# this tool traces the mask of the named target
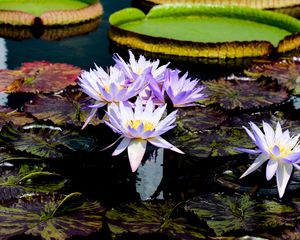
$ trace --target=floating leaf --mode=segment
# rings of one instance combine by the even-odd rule
[[[179,208],[174,202],[159,202],[143,201],[145,202],[132,203],[111,209],[106,213],[106,217],[108,220],[108,224],[111,231],[115,237],[122,234],[131,232],[132,233],[144,234],[155,233],[162,233],[168,236],[180,239],[205,239],[209,231],[206,225],[201,222],[198,226],[191,225],[188,220],[187,216],[181,212],[181,215],[176,214]]]
[[[73,124],[77,126],[82,126],[84,122],[90,113],[90,109],[88,108],[83,109],[83,104],[87,99],[85,95],[81,92],[78,92],[64,96],[57,95],[49,96],[39,95],[30,102],[25,104],[24,111],[31,113],[35,117],[40,120],[51,120],[54,124],[61,125],[68,123],[69,124]],[[100,124],[101,120],[95,117],[89,122],[94,125]]]
[[[173,137],[172,136],[171,142],[183,151],[188,155],[194,156],[202,158],[210,157],[223,156],[227,156],[242,153],[234,149],[236,147],[254,148],[254,144],[250,141],[248,136],[242,127],[238,128],[221,127],[220,129],[216,130],[206,130],[202,132],[197,133],[193,133],[189,132],[184,135],[180,133]]]
[[[215,110],[211,108],[191,107],[189,108],[182,108],[178,110],[178,114],[176,123],[178,128],[182,128],[183,130],[187,130],[193,132],[197,132],[216,127],[226,119],[226,115],[220,111]]]
[[[16,198],[18,196],[26,192],[45,192],[47,193],[61,189],[65,184],[66,180],[61,176],[55,173],[43,171],[43,167],[35,165],[31,166],[24,164],[19,167],[14,166],[8,167],[4,167],[0,168],[1,175],[0,180],[0,200],[1,202]]]
[[[206,81],[202,83],[207,86],[206,93],[209,97],[209,103],[213,103],[217,104],[226,109],[233,109],[237,108],[244,109],[248,109],[256,107],[263,107],[271,105],[280,103],[288,99],[288,95],[286,91],[281,89],[277,89],[269,83],[266,83],[258,81],[232,81],[221,79],[222,80]]]
[[[278,227],[286,226],[287,227],[293,226],[293,223],[297,217],[297,213],[293,207],[273,201],[265,200],[253,200],[247,195],[237,195],[233,196],[221,194],[212,194],[198,197],[186,202],[186,209],[192,211],[201,219],[205,220],[209,226],[214,229],[215,233],[219,236],[232,231],[237,231],[246,233],[255,231],[261,234],[265,231],[269,231],[270,232]]]
[[[55,128],[54,129],[43,127],[44,126],[30,129],[29,131],[16,129],[13,125],[6,125],[2,130],[0,134],[0,142],[13,147],[17,150],[22,151],[36,155],[40,157],[49,158],[63,158],[66,152],[87,151],[93,150],[96,146],[96,141],[93,137],[89,137],[85,136],[80,132],[73,131],[67,130],[63,131]]]
[[[41,92],[46,93],[55,92],[61,90],[70,85],[76,85],[76,80],[82,69],[76,67],[69,64],[59,63],[52,63],[45,61],[37,61],[35,62],[30,62],[24,63],[19,70],[0,70],[1,90],[8,92],[21,92],[34,93]]]
[[[104,209],[98,202],[82,201],[81,195],[78,193],[74,193],[67,196],[54,194],[48,195],[38,195],[24,196],[16,201],[11,203],[7,206],[0,206],[0,235],[2,240],[5,240],[13,236],[23,234],[30,234],[34,236],[38,236],[46,240],[64,240],[73,236],[86,236],[99,230],[102,226],[102,216]],[[74,207],[70,208],[66,208],[58,214],[57,210],[68,198],[72,198],[73,203],[71,203]],[[77,206],[74,205],[77,201],[78,196],[79,198],[79,202]]]
[[[18,126],[22,126],[26,124],[31,123],[35,120],[29,117],[24,113],[23,112],[19,112],[10,108],[2,106],[0,106],[0,130],[6,123],[11,122],[16,125]]]
[[[285,87],[293,92],[293,94],[298,95],[300,94],[300,61],[294,61],[291,59],[282,59],[278,61],[263,60],[265,61],[259,61],[253,66],[245,72],[248,75],[259,77],[261,76],[270,77],[275,80],[277,80],[279,84]]]

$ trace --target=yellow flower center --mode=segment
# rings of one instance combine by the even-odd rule
[[[153,130],[155,127],[153,123],[146,121],[138,120],[134,119],[136,120],[132,120],[128,121],[126,125],[127,125],[128,128],[129,126],[134,129],[137,129],[143,122],[144,127],[144,131],[146,131]]]
[[[270,155],[273,160],[278,160],[285,157],[287,155],[291,153],[291,149],[287,148],[284,147],[286,146],[277,145],[279,149],[279,153],[280,152],[278,156],[277,156],[273,154],[273,150],[274,146],[270,147],[269,150]]]

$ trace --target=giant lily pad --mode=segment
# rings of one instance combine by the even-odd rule
[[[54,0],[50,1],[32,0],[22,1],[24,0],[0,0],[0,23],[4,24],[17,25],[25,25],[29,26],[35,24],[36,22],[41,23],[44,25],[61,25],[72,24],[86,21],[97,18],[102,15],[103,11],[101,4],[96,0]]]
[[[79,132],[67,130],[63,131],[60,129],[48,127],[38,126],[35,129],[34,126],[29,131],[25,130],[17,130],[14,126],[10,125],[6,125],[2,130],[0,134],[0,142],[16,149],[17,150],[26,152],[40,157],[49,158],[63,158],[66,153],[74,153],[78,151],[84,151],[88,152],[93,150],[96,146],[96,142],[95,138],[89,136],[85,136]]]
[[[29,234],[34,236],[38,236],[45,240],[49,240],[53,239],[60,240],[64,240],[73,236],[86,236],[97,231],[102,228],[102,216],[104,209],[99,203],[91,201],[84,201],[82,198],[80,193],[73,193],[67,196],[50,194],[52,195],[38,195],[24,196],[16,201],[11,203],[7,206],[0,206],[0,231],[1,239],[4,240],[8,239],[13,236],[24,234]]]
[[[239,231],[241,233],[245,233],[253,231],[260,232],[259,236],[263,235],[264,231],[270,232],[278,227],[289,227],[293,226],[298,214],[295,208],[291,206],[282,204],[274,201],[264,200],[257,199],[257,200],[250,199],[250,197],[246,195],[238,196],[233,196],[221,194],[213,194],[209,195],[201,196],[191,200],[187,201],[186,206],[187,209],[192,211],[202,219],[207,221],[207,224],[214,229],[215,233],[219,236],[232,231]]]
[[[54,123],[60,125],[67,124],[73,124],[77,126],[82,126],[84,122],[89,115],[90,109],[83,109],[84,105],[82,104],[87,100],[85,95],[82,94],[82,92],[75,92],[77,93],[67,94],[63,96],[57,95],[53,96],[49,96],[39,95],[31,101],[25,105],[25,111],[31,113],[35,117],[40,120],[50,120]],[[96,125],[102,122],[97,118],[93,118],[90,123]]]
[[[202,83],[208,87],[205,90],[207,95],[209,95],[208,103],[213,103],[217,104],[226,109],[248,109],[258,107],[263,107],[271,105],[280,103],[288,99],[288,95],[286,91],[282,89],[279,90],[277,86],[271,86],[275,85],[269,82],[253,81],[241,81],[229,80],[219,79],[221,80],[207,81]]]
[[[8,108],[9,107],[0,106],[0,130],[6,123],[11,122],[18,126],[20,126],[31,123],[35,120],[32,118],[31,118],[24,113],[23,112],[19,112],[15,110]]]
[[[33,93],[42,92],[46,93],[59,91],[70,85],[76,85],[77,78],[81,71],[81,69],[77,67],[68,64],[60,63],[52,63],[45,61],[39,61],[35,62],[30,62],[24,63],[19,70],[0,70],[0,90],[8,92],[22,92]]]
[[[277,80],[279,84],[285,87],[289,90],[293,92],[293,94],[298,95],[300,94],[300,61],[289,59],[282,59],[278,61],[274,61],[266,60],[258,61],[249,69],[245,73],[252,76],[257,77],[263,76],[267,77],[271,77],[272,79]]]
[[[108,226],[115,237],[122,234],[127,233],[149,234],[150,233],[162,233],[173,238],[180,239],[205,239],[210,231],[206,224],[202,222],[198,223],[200,225],[194,225],[188,221],[187,213],[182,212],[178,214],[179,205],[177,205],[173,202],[158,202],[144,201],[146,202],[132,203],[109,210],[106,214],[106,218],[108,219]]]
[[[148,52],[189,57],[227,58],[244,57],[249,57],[267,55],[274,51],[283,52],[295,49],[300,45],[299,37],[296,33],[300,32],[300,21],[289,16],[277,13],[250,8],[203,5],[178,4],[170,5],[158,5],[151,9],[147,16],[139,9],[131,8],[125,9],[111,15],[109,20],[111,25],[109,36],[112,40],[119,44],[132,48],[137,48]]]

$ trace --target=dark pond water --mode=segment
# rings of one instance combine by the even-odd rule
[[[176,136],[185,136],[190,131],[189,138],[174,139],[174,131],[164,137],[188,150],[187,154],[182,156],[169,151],[148,147],[143,164],[136,173],[131,173],[126,154],[111,158],[112,150],[100,151],[118,138],[106,126],[89,127],[80,133],[84,136],[89,135],[96,138],[96,144],[91,144],[95,149],[91,152],[78,151],[75,155],[66,156],[63,161],[55,159],[47,162],[48,169],[66,176],[68,181],[62,191],[64,193],[81,192],[89,199],[99,201],[109,212],[104,221],[103,230],[81,239],[203,239],[236,239],[243,236],[262,237],[266,239],[300,239],[299,202],[300,175],[296,171],[284,198],[279,200],[275,180],[266,182],[263,170],[244,180],[238,179],[253,158],[240,154],[232,154],[232,147],[241,144],[249,147],[241,126],[247,125],[248,121],[282,121],[295,132],[300,129],[300,117],[296,97],[289,97],[283,103],[243,110],[215,108],[201,115],[192,109],[180,120],[183,124],[182,128],[176,132]],[[20,40],[4,37],[0,40],[4,47],[1,62],[1,68],[16,69],[24,62],[45,60],[53,62],[69,63],[87,70],[94,67],[94,63],[105,68],[113,64],[112,54],[116,52],[127,58],[126,49],[119,49],[108,41],[107,34],[109,27],[108,18],[110,14],[120,9],[131,6],[131,0],[102,0],[104,13],[98,28],[86,34],[52,41],[40,38],[46,30],[34,29],[30,31],[36,37]],[[175,59],[170,66],[179,68],[183,71],[190,71],[191,76],[203,79],[209,79],[234,73],[239,74],[244,66],[237,64],[231,67],[180,62]],[[1,94],[1,103],[22,111],[24,102],[32,100],[33,95]],[[22,235],[10,239],[36,239]],[[149,198],[157,200],[148,205]],[[136,203],[131,206],[119,205],[131,203]],[[12,29],[13,33],[24,29]],[[276,86],[274,92],[281,91]],[[112,213],[115,207],[119,212]],[[300,56],[296,51],[293,56]],[[217,236],[228,236],[223,238],[217,238]],[[287,115],[290,121],[284,120]],[[159,200],[167,200],[161,204]],[[126,231],[133,232],[126,235]],[[73,126],[68,127],[74,131]],[[195,126],[200,128],[192,130]],[[186,123],[190,129],[186,129]],[[243,104],[247,105],[247,100]],[[187,210],[192,210],[195,214]]]

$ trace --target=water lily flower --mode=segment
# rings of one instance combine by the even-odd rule
[[[121,102],[118,104],[113,103],[108,106],[108,113],[107,111],[108,121],[105,122],[113,131],[121,135],[122,140],[113,153],[113,156],[120,154],[127,148],[130,163],[132,171],[136,171],[142,160],[146,149],[147,142],[149,142],[155,146],[172,150],[182,154],[183,152],[165,140],[160,135],[175,127],[174,123],[176,119],[176,111],[174,111],[161,120],[162,117],[166,109],[166,104],[156,108],[155,107],[151,99],[147,101],[146,105],[144,107],[141,99],[137,98],[134,107],[126,106]]]
[[[110,67],[108,72],[104,71],[103,68],[96,66],[96,70],[85,71],[80,75],[78,79],[78,83],[84,93],[85,93],[95,100],[95,103],[91,105],[88,105],[88,107],[92,108],[91,112],[89,116],[86,120],[82,128],[86,127],[86,126],[97,111],[97,109],[111,103],[123,101],[124,102],[133,97],[139,94],[147,85],[143,76],[138,77],[134,82],[128,84],[125,76],[122,70],[114,67]]]
[[[180,72],[177,68],[176,70],[167,69],[165,72],[164,81],[162,85],[153,79],[148,83],[150,88],[153,92],[156,98],[163,102],[165,101],[165,92],[172,103],[174,107],[185,107],[192,106],[196,105],[195,102],[205,98],[206,97],[202,92],[205,86],[199,86],[199,80],[192,80],[186,76],[188,76],[188,71],[182,76],[180,78]]]
[[[260,154],[257,158],[241,177],[241,178],[246,176],[254,171],[261,166],[264,162],[268,161],[266,168],[266,179],[269,180],[275,175],[276,175],[277,186],[280,198],[283,196],[288,182],[291,176],[293,168],[294,167],[300,171],[300,168],[297,164],[300,158],[300,147],[298,142],[300,134],[291,137],[288,129],[283,132],[281,126],[279,122],[277,123],[275,131],[273,129],[267,122],[263,122],[263,129],[264,133],[252,122],[250,122],[251,131],[245,127],[244,128],[251,139],[258,148],[257,150],[247,149],[241,148],[237,148],[237,150],[251,154]]]
[[[117,54],[114,55],[113,58],[116,64],[115,66],[123,71],[129,80],[130,81],[134,81],[148,69],[150,70],[149,73],[150,75],[147,77],[152,77],[159,81],[163,78],[165,70],[166,70],[169,63],[165,65],[159,67],[160,60],[157,60],[153,62],[146,60],[144,56],[140,55],[137,61],[132,53],[129,49],[129,63],[127,63]]]

